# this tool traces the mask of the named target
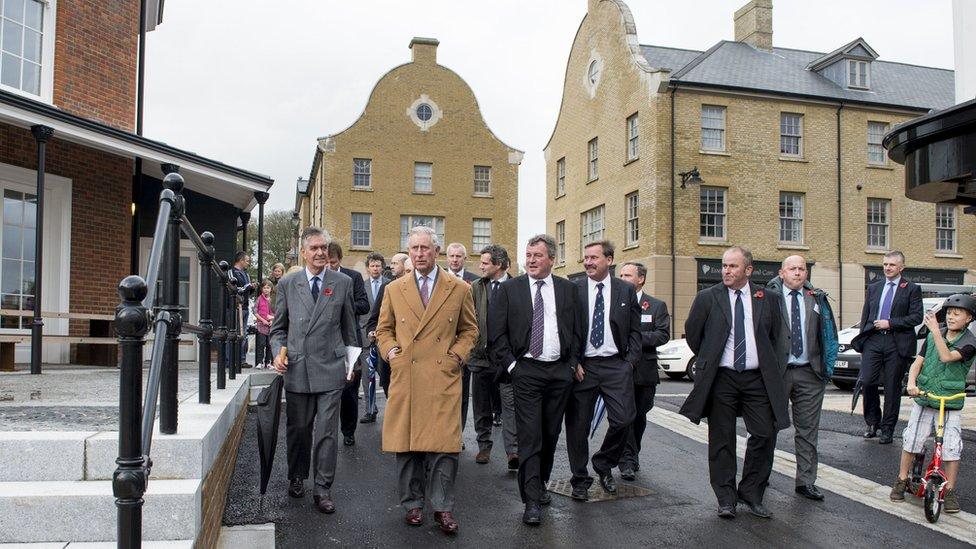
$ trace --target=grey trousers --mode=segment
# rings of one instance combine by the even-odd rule
[[[817,479],[818,458],[817,448],[822,405],[826,386],[824,381],[818,377],[810,366],[785,370],[784,381],[787,393],[792,405],[792,420],[795,431],[795,452],[797,465],[796,486],[813,485]]]
[[[304,479],[308,477],[310,463],[314,465],[314,482],[313,495],[328,496],[334,479],[337,460],[337,433],[339,425],[339,413],[342,388],[331,391],[311,394],[286,392],[286,446],[288,461],[289,479]]]
[[[458,453],[410,452],[395,453],[398,476],[398,484],[401,505],[406,509],[423,508],[429,491],[429,499],[435,512],[453,511],[455,501],[454,496],[454,486],[458,465]]]
[[[501,383],[499,386],[502,410],[502,421],[503,439],[505,450],[507,454],[518,454],[517,431],[516,427],[515,406],[514,390],[511,383]]]

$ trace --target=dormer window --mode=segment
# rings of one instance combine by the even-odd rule
[[[852,88],[869,89],[870,71],[870,66],[869,62],[860,60],[848,59],[848,87]]]

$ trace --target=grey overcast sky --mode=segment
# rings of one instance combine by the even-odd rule
[[[458,73],[473,89],[488,125],[504,143],[526,151],[520,170],[519,209],[519,242],[544,229],[545,217],[537,214],[544,205],[545,164],[542,152],[558,115],[566,62],[576,31],[587,7],[587,0],[360,0],[355,2],[327,0],[166,0],[163,24],[148,37],[145,135],[241,168],[269,175],[275,179],[268,210],[293,209],[296,178],[309,176],[316,138],[343,130],[358,118],[376,81],[388,70],[410,60],[409,41],[414,36],[439,38],[438,62]],[[861,36],[886,60],[946,68],[953,68],[951,0],[774,0],[774,46],[827,52]],[[723,39],[733,39],[733,12],[747,0],[629,0],[641,43],[704,50]]]

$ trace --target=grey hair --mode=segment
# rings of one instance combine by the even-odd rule
[[[321,228],[314,226],[308,226],[302,232],[300,238],[300,247],[304,249],[309,238],[317,236],[323,236],[327,244],[331,242],[331,237],[327,231]]]
[[[647,268],[643,263],[637,262],[627,262],[622,265],[625,266],[633,266],[636,268],[638,276],[646,280],[647,272]]]
[[[723,253],[727,253],[733,251],[740,253],[744,258],[744,267],[748,267],[753,265],[753,256],[751,250],[747,247],[739,245],[730,247]]]
[[[556,255],[556,246],[555,239],[551,236],[547,234],[538,234],[528,239],[527,247],[536,245],[541,242],[546,244],[548,256],[550,259],[554,259]]]
[[[507,251],[502,245],[492,244],[483,248],[480,253],[483,254],[490,254],[490,260],[493,265],[500,266],[503,270],[507,270],[510,265],[510,259]]]
[[[450,244],[449,244],[446,249],[447,253],[450,253],[450,250],[454,248],[460,248],[462,252],[462,255],[467,256],[467,251],[466,247],[462,244],[458,242],[454,242]]]
[[[903,266],[906,262],[905,255],[900,251],[896,250],[892,250],[884,254],[884,258],[896,258],[900,259]]]
[[[441,244],[436,232],[430,227],[422,225],[412,227],[408,233],[408,242],[410,237],[417,235],[424,235],[429,237],[432,245],[439,251],[441,247]]]

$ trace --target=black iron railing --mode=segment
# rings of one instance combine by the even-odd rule
[[[214,235],[209,232],[198,234],[185,215],[185,200],[182,193],[184,183],[175,166],[164,166],[165,176],[159,202],[159,209],[149,261],[146,279],[133,275],[121,280],[118,291],[122,303],[116,309],[115,324],[121,352],[119,418],[120,425],[118,466],[113,478],[113,490],[118,511],[117,542],[120,548],[136,548],[141,546],[143,500],[151,470],[151,444],[158,400],[160,431],[167,434],[176,433],[178,420],[178,359],[180,335],[186,333],[198,336],[199,403],[209,404],[211,393],[211,343],[218,345],[217,388],[226,388],[226,343],[230,343],[231,349],[229,377],[233,380],[241,368],[240,343],[245,336],[240,322],[242,307],[246,306],[246,292],[229,273],[230,267],[225,261],[215,262]],[[179,300],[179,262],[181,233],[187,236],[197,250],[202,276],[200,320],[198,325],[188,323],[182,318]],[[143,354],[146,335],[151,329],[154,336],[144,403],[142,398]],[[210,288],[216,276],[220,293],[220,318],[218,327],[213,326]],[[161,279],[160,304],[156,305],[157,284]],[[227,309],[234,312],[228,326]]]

